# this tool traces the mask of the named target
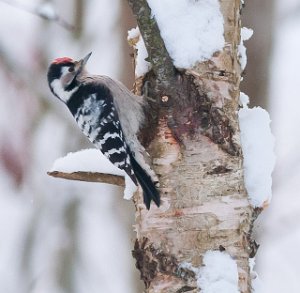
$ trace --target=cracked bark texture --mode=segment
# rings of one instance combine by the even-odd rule
[[[245,191],[242,165],[243,159],[240,144],[238,117],[239,86],[241,73],[240,65],[237,58],[237,48],[240,41],[240,0],[220,0],[221,10],[224,16],[225,46],[222,51],[216,52],[211,59],[183,72],[179,72],[164,80],[164,86],[161,85],[159,65],[151,56],[159,53],[151,41],[151,28],[147,29],[147,23],[153,24],[153,20],[147,22],[147,16],[142,8],[135,10],[133,5],[144,5],[146,0],[129,0],[132,9],[137,18],[137,22],[146,24],[141,30],[147,48],[151,47],[152,53],[148,56],[153,65],[153,71],[136,81],[136,92],[141,94],[146,83],[148,95],[158,103],[152,103],[149,125],[142,134],[143,141],[153,160],[153,166],[160,179],[160,190],[162,201],[161,208],[153,206],[148,212],[143,204],[141,193],[135,197],[136,211],[136,223],[135,228],[137,235],[133,255],[148,293],[198,292],[195,274],[191,271],[181,268],[180,263],[189,262],[195,267],[201,267],[203,254],[209,250],[225,250],[237,262],[239,274],[239,288],[241,293],[251,293],[251,284],[248,260],[255,252],[256,243],[251,238],[252,227],[257,214],[250,205]]]

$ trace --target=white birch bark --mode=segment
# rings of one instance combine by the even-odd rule
[[[152,207],[149,212],[143,206],[141,193],[136,200],[136,229],[137,237],[133,254],[137,261],[137,266],[141,272],[141,277],[146,286],[146,292],[199,292],[196,281],[196,276],[191,270],[181,268],[182,263],[190,263],[195,267],[201,267],[203,255],[209,250],[224,250],[237,262],[239,275],[239,289],[241,293],[251,292],[249,264],[249,255],[254,253],[255,244],[251,239],[252,224],[256,217],[256,213],[250,205],[245,191],[242,165],[243,161],[240,145],[239,130],[237,113],[239,101],[239,87],[241,72],[237,50],[240,39],[240,0],[220,0],[221,10],[223,14],[226,45],[222,51],[217,53],[208,61],[200,64],[184,73],[180,82],[186,101],[180,104],[174,103],[157,109],[158,125],[152,128],[154,138],[148,145],[147,149],[153,159],[153,166],[160,179],[162,203],[160,208]],[[152,84],[151,74],[136,81],[141,86],[147,79]],[[160,93],[153,93],[155,98],[161,98]],[[149,138],[149,128],[145,135]]]

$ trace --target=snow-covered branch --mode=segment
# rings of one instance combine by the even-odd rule
[[[130,6],[135,16],[141,33],[148,53],[149,59],[153,67],[152,67],[159,81],[163,83],[167,82],[174,77],[175,73],[175,69],[173,65],[173,62],[166,48],[164,41],[161,36],[159,28],[156,21],[146,0],[128,0]]]
[[[14,7],[42,18],[46,20],[51,21],[56,23],[67,30],[72,31],[74,31],[75,27],[71,24],[66,21],[60,16],[58,14],[50,3],[47,2],[36,7],[32,7],[26,4],[21,3],[17,1],[9,0],[0,0],[2,2]]]
[[[115,166],[97,149],[86,149],[74,153],[70,153],[63,157],[56,160],[50,170],[47,174],[54,177],[63,179],[106,183],[125,187],[124,194],[124,199],[131,199],[134,193],[137,189],[137,187],[125,172]]]
[[[51,171],[47,172],[48,175],[56,178],[60,178],[64,179],[91,182],[105,183],[124,187],[125,185],[125,181],[124,177],[116,175],[100,173],[96,172],[87,172],[81,171],[73,172],[69,173],[60,171]]]

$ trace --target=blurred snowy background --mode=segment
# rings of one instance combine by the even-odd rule
[[[23,292],[45,293],[118,292],[128,293],[141,292],[141,287],[131,254],[133,234],[134,209],[132,203],[122,199],[122,189],[112,186],[99,184],[71,182],[51,178],[45,174],[55,159],[69,152],[90,146],[78,130],[66,108],[53,98],[46,83],[46,72],[49,61],[60,56],[81,57],[93,50],[89,68],[91,72],[109,75],[120,80],[131,89],[133,81],[133,68],[126,39],[128,29],[134,26],[126,1],[116,0],[79,0],[53,1],[31,0],[24,1],[0,0],[0,237],[0,292],[10,293]],[[251,97],[253,106],[261,105],[269,110],[273,121],[272,126],[277,142],[277,165],[274,174],[273,199],[269,208],[262,214],[257,222],[257,238],[261,245],[257,257],[257,270],[263,283],[262,293],[300,293],[300,194],[299,166],[300,158],[297,151],[300,147],[300,137],[297,130],[300,118],[298,95],[300,59],[297,54],[300,50],[300,3],[296,0],[246,0],[246,7],[243,11],[243,25],[254,29],[254,36],[246,44],[248,48],[248,64],[241,89]],[[50,4],[65,22],[77,25],[73,32],[67,30],[56,22],[47,21],[29,12],[36,9],[51,16]]]

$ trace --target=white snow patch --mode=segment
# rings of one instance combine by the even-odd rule
[[[58,18],[58,16],[51,2],[46,2],[38,6],[37,10],[36,10],[38,14],[45,18],[49,20],[54,20]]]
[[[253,30],[249,28],[245,27],[242,27],[241,30],[241,38],[243,41],[247,41],[248,40],[252,37],[253,33]]]
[[[242,28],[241,29],[241,39],[240,43],[238,47],[238,52],[239,60],[241,65],[241,69],[244,70],[247,64],[247,59],[246,48],[243,42],[248,40],[252,37],[253,33],[253,30],[249,28],[245,27],[244,27]]]
[[[275,140],[270,128],[271,119],[268,112],[260,107],[248,108],[249,99],[247,95],[241,92],[240,99],[243,107],[238,111],[241,134],[241,142],[244,159],[244,167],[245,185],[252,205],[258,207],[262,206],[270,201],[272,193],[271,189],[272,183],[272,179],[271,175],[275,165],[275,158],[274,148]]]
[[[242,92],[240,92],[240,102],[241,106],[246,107],[248,106],[246,105],[248,105],[250,101],[249,96]]]
[[[49,171],[58,171],[62,172],[69,173],[80,171],[87,172],[96,172],[109,174],[123,176],[123,171],[118,168],[111,163],[98,149],[87,149],[76,152],[72,153],[68,153],[65,157],[59,158],[54,162],[52,167]]]
[[[240,292],[238,288],[238,271],[236,262],[230,257],[227,253],[218,251],[207,251],[204,256],[203,261],[204,266],[200,268],[199,277],[197,283],[198,287],[201,288],[201,293],[220,293],[218,292],[227,293],[236,293]]]
[[[66,173],[79,172],[79,171],[86,172],[95,172],[123,176],[125,177],[125,183],[124,198],[130,200],[137,189],[137,187],[126,173],[126,172],[120,169],[115,166],[97,149],[87,149],[72,153],[68,153],[65,157],[59,158],[54,162],[52,168],[51,166],[50,172],[57,171]]]
[[[125,175],[125,184],[124,195],[124,199],[130,200],[133,196],[137,189],[137,187],[133,182],[130,177],[126,174]]]
[[[262,290],[262,285],[261,281],[258,276],[258,275],[254,270],[255,262],[255,258],[249,258],[250,275],[251,279],[252,291],[250,292],[255,293],[263,293]]]
[[[224,34],[223,17],[220,11],[220,5],[218,0],[147,0],[160,29],[161,35],[165,42],[166,47],[171,57],[174,61],[174,65],[179,68],[190,68],[198,62],[201,62],[211,58],[214,53],[222,49],[225,45]]]
[[[203,261],[203,266],[199,268],[195,268],[189,263],[185,263],[181,264],[181,268],[186,268],[193,271],[196,275],[197,281],[197,285],[200,293],[236,293],[240,292],[238,288],[238,271],[236,262],[226,252],[214,251],[208,251],[204,254]]]
[[[134,39],[140,36],[140,32],[138,27],[134,28],[132,28],[132,29],[128,31],[128,35],[127,39],[130,40],[130,39]]]
[[[144,75],[149,71],[151,67],[151,63],[144,59],[148,58],[148,53],[145,46],[144,41],[141,35],[138,27],[137,27],[128,31],[128,40],[132,39],[139,38],[137,42],[134,46],[134,47],[137,51],[135,71],[136,78],[137,78]]]

